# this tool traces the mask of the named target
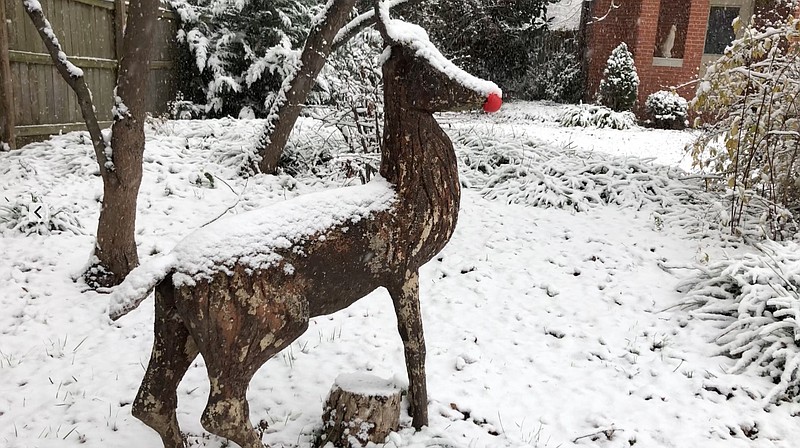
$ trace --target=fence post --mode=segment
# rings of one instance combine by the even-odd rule
[[[9,53],[8,23],[6,19],[6,0],[0,0],[0,142],[8,143],[12,149],[16,149],[15,134],[15,110],[10,66]]]
[[[115,54],[118,65],[123,53],[123,49],[124,33],[127,13],[126,12],[126,0],[114,0],[114,18],[115,40]]]

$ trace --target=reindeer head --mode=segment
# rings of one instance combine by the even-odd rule
[[[376,0],[377,27],[388,47],[385,53],[384,74],[392,73],[392,79],[384,78],[384,82],[399,94],[393,100],[402,102],[401,107],[429,112],[436,112],[473,109],[482,106],[488,112],[496,112],[502,103],[502,91],[496,84],[476,77],[459,68],[446,58],[439,51],[430,41],[425,31],[419,26],[389,18],[387,6]]]

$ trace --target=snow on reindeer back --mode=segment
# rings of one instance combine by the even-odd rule
[[[396,198],[393,186],[379,176],[365,185],[349,187],[305,195],[292,200],[218,220],[192,233],[178,243],[171,253],[175,258],[173,283],[177,286],[193,285],[196,280],[206,279],[237,264],[252,269],[264,269],[279,263],[282,258],[275,250],[288,249],[300,242],[324,233],[331,228],[349,223],[356,223],[378,212],[389,209]]]
[[[265,269],[278,264],[283,259],[276,251],[290,248],[299,243],[321,235],[331,228],[350,223],[354,224],[376,213],[390,209],[396,200],[396,195],[392,185],[379,176],[365,185],[347,187],[309,194],[290,200],[218,220],[191,233],[178,243],[169,254],[159,257],[154,257],[132,271],[121,284],[114,289],[109,299],[109,314],[112,319],[116,319],[137,307],[155,286],[171,272],[174,286],[193,286],[197,280],[209,279],[218,272],[230,273],[235,264],[251,269]],[[292,273],[290,265],[283,268],[288,275]]]
[[[415,55],[424,59],[434,67],[454,81],[487,97],[493,93],[502,99],[502,90],[493,82],[476,77],[460,68],[444,56],[431,42],[426,31],[420,26],[399,20],[389,19],[388,5],[384,2],[381,6],[381,18],[386,27],[387,34],[392,40],[413,50]],[[388,53],[384,53],[384,60],[388,57]]]

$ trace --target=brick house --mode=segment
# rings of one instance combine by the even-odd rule
[[[674,86],[681,86],[677,92],[688,99],[693,98],[695,87],[691,82],[699,76],[707,63],[719,57],[726,47],[735,37],[731,23],[737,16],[748,22],[755,12],[775,12],[774,1],[756,0],[593,0],[584,2],[583,22],[586,46],[587,101],[594,100],[609,54],[620,43],[625,41],[633,54],[640,80],[638,108],[637,113],[641,114],[645,100],[651,93]]]

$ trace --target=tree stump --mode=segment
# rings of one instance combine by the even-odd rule
[[[398,428],[401,400],[401,390],[393,381],[366,374],[353,373],[337,376],[323,409],[323,430],[318,447],[323,447],[329,442],[338,447],[348,448],[365,446],[367,442],[382,443],[389,434]]]

